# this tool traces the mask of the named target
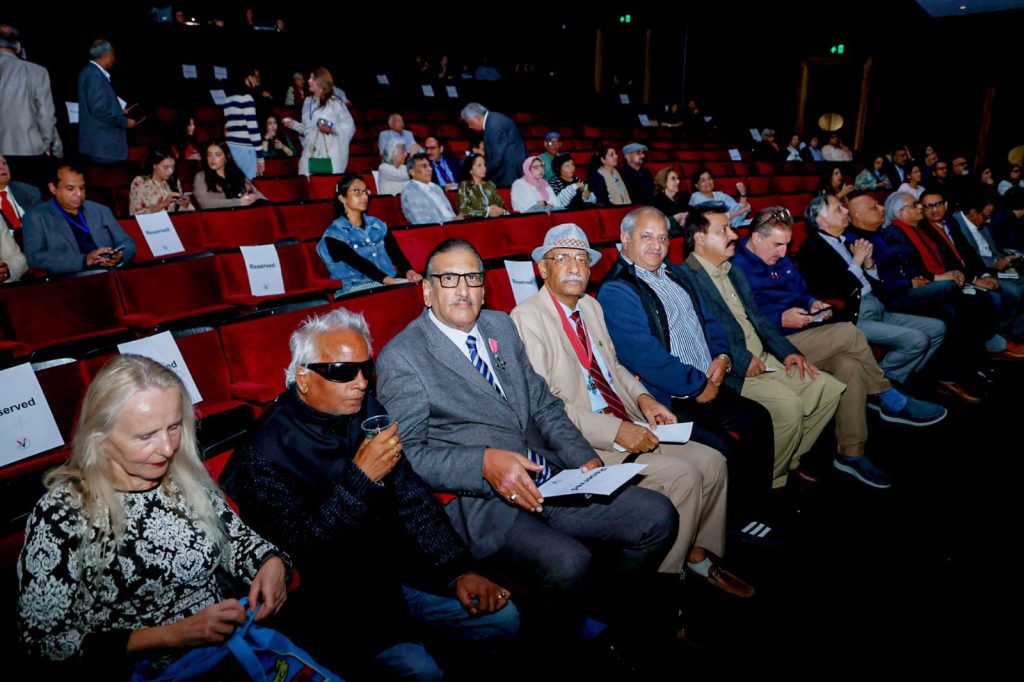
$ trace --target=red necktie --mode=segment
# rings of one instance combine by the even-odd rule
[[[0,211],[12,229],[22,227],[22,223],[15,210],[13,205],[8,199],[8,190],[0,190]]]
[[[591,362],[588,371],[603,398],[607,403],[613,415],[623,420],[630,421],[622,402],[616,393],[608,383],[601,370],[600,366],[595,357]],[[574,311],[571,316],[578,336],[585,350],[589,344],[579,311]]]

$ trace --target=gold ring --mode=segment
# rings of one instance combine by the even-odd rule
[[[396,445],[398,441],[396,437],[393,436],[389,438],[387,442],[391,445],[394,446]]]
[[[506,599],[508,596],[508,594],[504,592],[500,592],[498,596],[499,599]]]

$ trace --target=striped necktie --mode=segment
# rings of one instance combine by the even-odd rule
[[[503,399],[508,400],[500,387],[495,381],[494,376],[487,363],[479,353],[477,347],[477,339],[472,335],[467,335],[466,344],[469,351],[469,358],[475,368]],[[527,447],[527,456],[530,461],[543,467],[542,471],[531,473],[537,485],[541,484],[552,476],[552,470],[545,457]]]

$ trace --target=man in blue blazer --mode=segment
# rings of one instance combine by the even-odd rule
[[[29,210],[24,217],[25,252],[30,266],[46,269],[52,273],[73,273],[87,269],[112,268],[129,262],[135,254],[135,245],[108,208],[97,203],[85,200],[85,181],[82,169],[64,162],[56,169],[54,178],[48,186],[54,198]]]
[[[472,102],[464,107],[461,112],[461,117],[470,129],[476,132],[483,132],[485,157],[487,169],[487,179],[499,187],[509,187],[517,179],[522,176],[522,167],[527,155],[525,145],[516,125],[508,116],[495,112],[491,112],[479,103]]]
[[[89,54],[92,59],[79,74],[77,85],[79,104],[79,152],[97,163],[113,163],[127,160],[127,129],[134,127],[136,121],[126,116],[111,84],[109,71],[115,63],[115,55],[112,45],[106,40],[93,41]]]

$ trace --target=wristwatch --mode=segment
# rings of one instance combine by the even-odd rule
[[[732,367],[732,362],[730,357],[726,353],[722,353],[715,357],[715,360],[720,359],[724,359],[726,364],[725,373],[727,374],[731,371]]]

